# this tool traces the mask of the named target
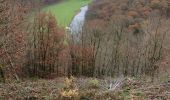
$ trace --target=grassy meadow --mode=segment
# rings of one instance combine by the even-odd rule
[[[58,22],[59,25],[64,26],[68,26],[70,23],[75,14],[79,11],[81,7],[86,5],[92,1],[90,0],[66,0],[62,1],[59,3],[54,4],[47,6],[42,10],[46,12],[51,12],[56,18]]]

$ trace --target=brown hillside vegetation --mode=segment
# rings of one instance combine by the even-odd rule
[[[25,25],[24,25],[28,9],[25,5],[18,2],[7,0],[1,0],[0,7],[1,7],[0,16],[0,34],[1,32],[0,39],[1,39],[0,44],[0,81],[3,80],[5,81],[4,78],[11,79],[15,78],[15,79],[19,80],[19,75],[21,71],[21,67],[23,66],[25,59],[25,48],[26,50],[25,43],[26,33],[23,29]]]
[[[91,3],[85,17],[85,21],[84,25],[79,33],[73,34],[67,26],[68,30],[58,25],[58,24],[54,16],[50,13],[42,13],[41,9],[43,5],[38,1],[45,1],[45,5],[59,0],[0,0],[0,100],[23,100],[45,100],[43,99],[52,100],[170,100],[170,94],[170,29],[170,0],[95,0]]]
[[[87,45],[97,44],[93,45],[97,52],[95,62],[96,72],[97,76],[100,75],[105,75],[106,73],[110,75],[118,75],[118,76],[123,74],[132,76],[149,75],[154,76],[158,74],[160,68],[164,68],[164,65],[157,64],[162,61],[163,61],[164,57],[168,54],[169,46],[168,41],[170,37],[169,28],[170,22],[169,18],[170,0],[96,0],[89,6],[89,10],[86,16],[87,21],[85,26],[83,36],[84,34],[84,44]],[[166,75],[168,76],[170,71],[168,66],[163,70],[168,70]],[[94,28],[90,26],[97,26]],[[104,24],[100,24],[101,21]],[[105,24],[105,27],[101,26]]]
[[[162,62],[165,60],[169,62],[167,55],[169,48],[169,24],[170,24],[168,15],[169,7],[169,1],[165,0],[116,0],[109,0],[101,1],[103,0],[94,1],[89,7],[86,17],[87,21],[82,32],[79,43],[74,42],[71,38],[65,36],[63,29],[58,26],[54,17],[50,14],[43,14],[39,13],[32,23],[29,23],[29,26],[26,26],[26,18],[30,5],[27,8],[26,2],[22,3],[21,1],[14,1],[14,6],[10,5],[12,1],[1,1],[2,6],[1,19],[2,23],[1,24],[2,41],[1,50],[1,78],[5,81],[8,77],[17,79],[22,76],[29,77],[37,77],[46,78],[64,75],[87,76],[97,77],[106,76],[110,76],[114,77],[123,75],[126,76],[150,76],[153,78],[159,74],[159,68],[164,69]],[[7,14],[15,15],[10,17],[6,18]],[[8,70],[12,71],[8,75]],[[23,6],[26,6],[24,9]]]
[[[8,100],[12,99],[16,100],[20,99],[33,100],[42,100],[46,99],[51,100],[107,100],[105,99],[114,100],[164,100],[169,100],[170,98],[169,94],[170,90],[168,83],[156,84],[152,84],[151,86],[150,82],[133,78],[127,78],[120,82],[122,84],[116,87],[112,90],[108,89],[110,80],[109,79],[102,79],[82,78],[77,78],[71,77],[70,79],[66,78],[59,78],[51,80],[38,80],[34,81],[28,80],[23,82],[10,84],[0,84],[0,99],[4,100]],[[114,85],[118,83],[119,80],[115,80],[115,81]]]

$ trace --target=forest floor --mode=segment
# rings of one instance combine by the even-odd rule
[[[63,78],[59,78],[50,80],[36,79],[38,80],[28,80],[21,82],[8,83],[4,84],[0,84],[0,100],[18,100],[22,99],[29,100],[170,100],[170,84],[169,82],[157,83],[147,82],[149,81],[133,78],[120,78],[116,79],[108,78],[101,79],[83,78],[70,78],[70,79],[62,77]]]
[[[43,11],[47,12],[51,12],[56,18],[59,25],[63,26],[67,26],[71,23],[72,19],[75,15],[80,9],[81,7],[86,5],[92,1],[93,0],[64,0],[58,3],[53,4],[45,7],[43,10]]]

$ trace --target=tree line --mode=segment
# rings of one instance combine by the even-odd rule
[[[156,72],[158,72],[159,67],[157,63],[161,58],[163,54],[164,48],[164,43],[165,37],[168,31],[162,27],[165,23],[159,16],[155,17],[150,17],[143,27],[143,31],[140,33],[134,34],[134,32],[130,32],[126,29],[127,27],[127,20],[120,17],[115,20],[111,20],[106,23],[102,21],[97,19],[86,23],[83,28],[83,31],[79,33],[81,36],[78,42],[73,40],[76,35],[69,34],[66,30],[58,25],[56,20],[54,16],[49,13],[45,13],[37,12],[34,18],[30,22],[29,14],[32,9],[31,5],[15,0],[1,0],[0,3],[0,44],[0,81],[20,80],[24,78],[30,77],[47,78],[55,78],[59,76],[83,76],[94,77],[111,76],[113,77],[122,75],[127,76],[139,76],[146,75],[154,77]]]

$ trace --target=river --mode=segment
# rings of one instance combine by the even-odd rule
[[[83,25],[84,25],[85,17],[86,13],[88,9],[88,6],[83,6],[85,7],[81,7],[81,11],[74,17],[70,25],[70,30],[71,34],[77,34],[81,33]]]

